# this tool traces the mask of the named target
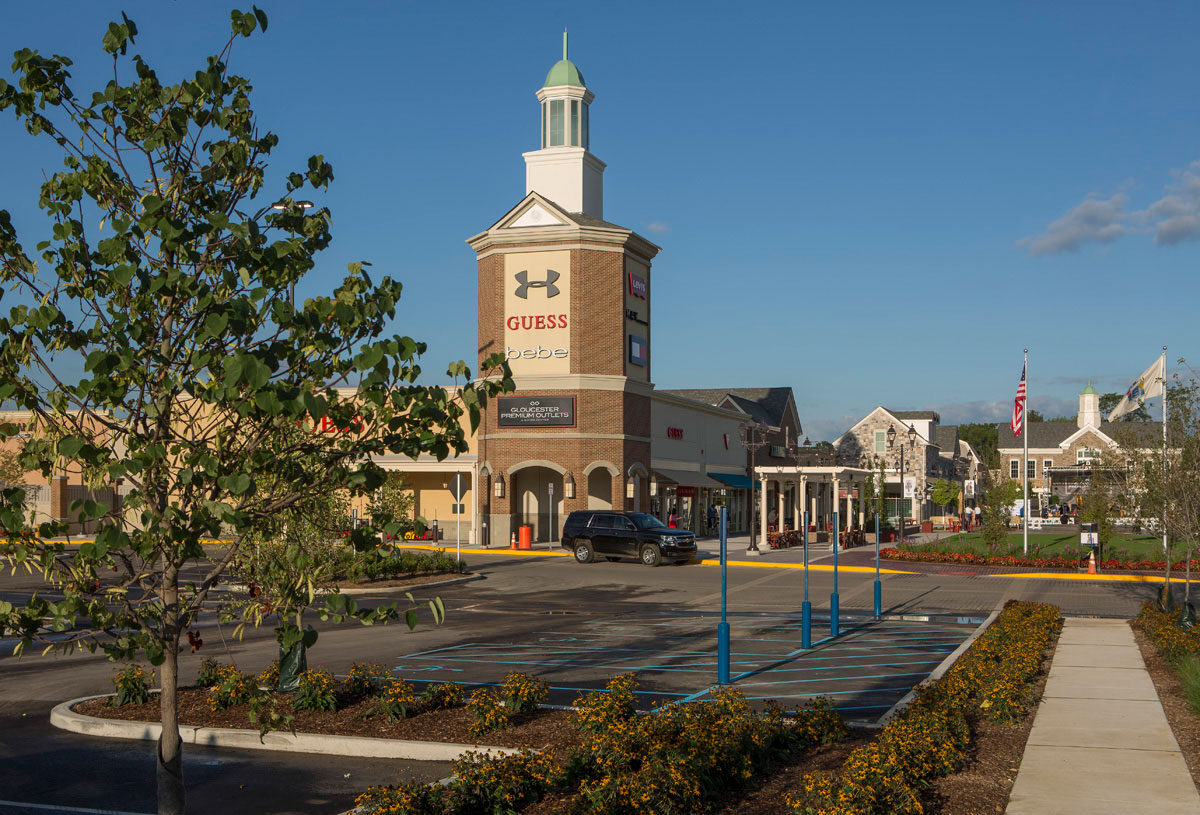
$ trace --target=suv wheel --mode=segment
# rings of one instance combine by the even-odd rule
[[[583,564],[591,563],[594,558],[594,550],[590,541],[584,540],[577,540],[574,545],[573,551],[576,561]]]
[[[657,566],[661,563],[662,555],[658,546],[649,544],[642,547],[640,551],[640,559],[643,564],[652,567]]]

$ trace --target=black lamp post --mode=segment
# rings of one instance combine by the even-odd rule
[[[743,446],[750,451],[750,462],[748,467],[750,479],[750,508],[751,530],[750,543],[747,553],[760,554],[760,550],[757,544],[757,526],[754,522],[754,514],[753,509],[755,501],[754,474],[754,463],[757,451],[768,444],[767,437],[768,427],[760,421],[756,423],[743,423],[739,425],[739,438]],[[762,512],[766,512],[765,505]]]
[[[315,206],[313,202],[307,200],[295,201],[289,201],[285,199],[277,202],[271,205],[272,209],[279,211],[286,211],[293,207],[298,209],[301,215]],[[294,308],[295,304],[294,297],[294,292],[295,282],[289,283],[289,299],[290,305]],[[289,230],[291,236],[294,237],[294,231]]]
[[[904,446],[903,442],[896,448],[899,452],[899,472],[900,486],[899,519],[900,527],[899,542],[903,543],[905,530],[904,493]],[[914,448],[917,435],[914,425],[910,424],[907,432],[908,446],[910,450]],[[897,434],[894,426],[889,426],[886,434],[889,449],[893,449]]]

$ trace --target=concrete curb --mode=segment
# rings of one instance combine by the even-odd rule
[[[497,755],[511,755],[521,752],[515,748],[365,737],[279,732],[268,733],[260,743],[259,731],[180,725],[179,729],[183,743],[215,747],[333,755],[368,758],[381,758],[429,761],[454,761],[467,751],[483,752]],[[104,719],[72,711],[74,705],[97,698],[107,698],[113,694],[102,694],[69,700],[54,707],[50,715],[51,725],[64,730],[95,737],[157,741],[162,731],[159,723]]]
[[[878,725],[882,726],[886,724],[907,706],[915,698],[918,687],[940,679],[954,663],[992,623],[998,616],[1002,609],[998,608],[992,611],[985,621],[952,652],[923,680],[911,690],[877,720]]]
[[[340,594],[351,596],[413,591],[423,589],[436,588],[483,580],[487,577],[482,574],[472,574],[464,577],[431,583],[417,584],[408,587],[402,586],[383,587],[373,588],[367,587],[359,588],[341,589]]]

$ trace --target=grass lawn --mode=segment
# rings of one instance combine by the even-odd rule
[[[985,555],[1003,555],[1021,556],[1023,552],[1022,532],[1008,532],[1006,544],[994,550],[987,546],[979,533],[958,534],[925,544],[904,543],[900,548],[910,551],[968,552]],[[1108,559],[1136,560],[1147,559],[1158,559],[1162,557],[1162,542],[1160,537],[1144,534],[1119,534],[1104,545],[1103,558]],[[1078,534],[1035,532],[1031,531],[1029,535],[1029,557],[1078,556],[1087,550],[1081,550]]]

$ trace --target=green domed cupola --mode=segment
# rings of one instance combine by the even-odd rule
[[[1097,394],[1097,392],[1092,385],[1090,379],[1086,388],[1081,393],[1081,395],[1090,395]]]
[[[543,87],[570,86],[585,88],[586,84],[582,74],[579,70],[568,58],[568,52],[567,31],[563,33],[563,58],[553,65],[546,78]]]

